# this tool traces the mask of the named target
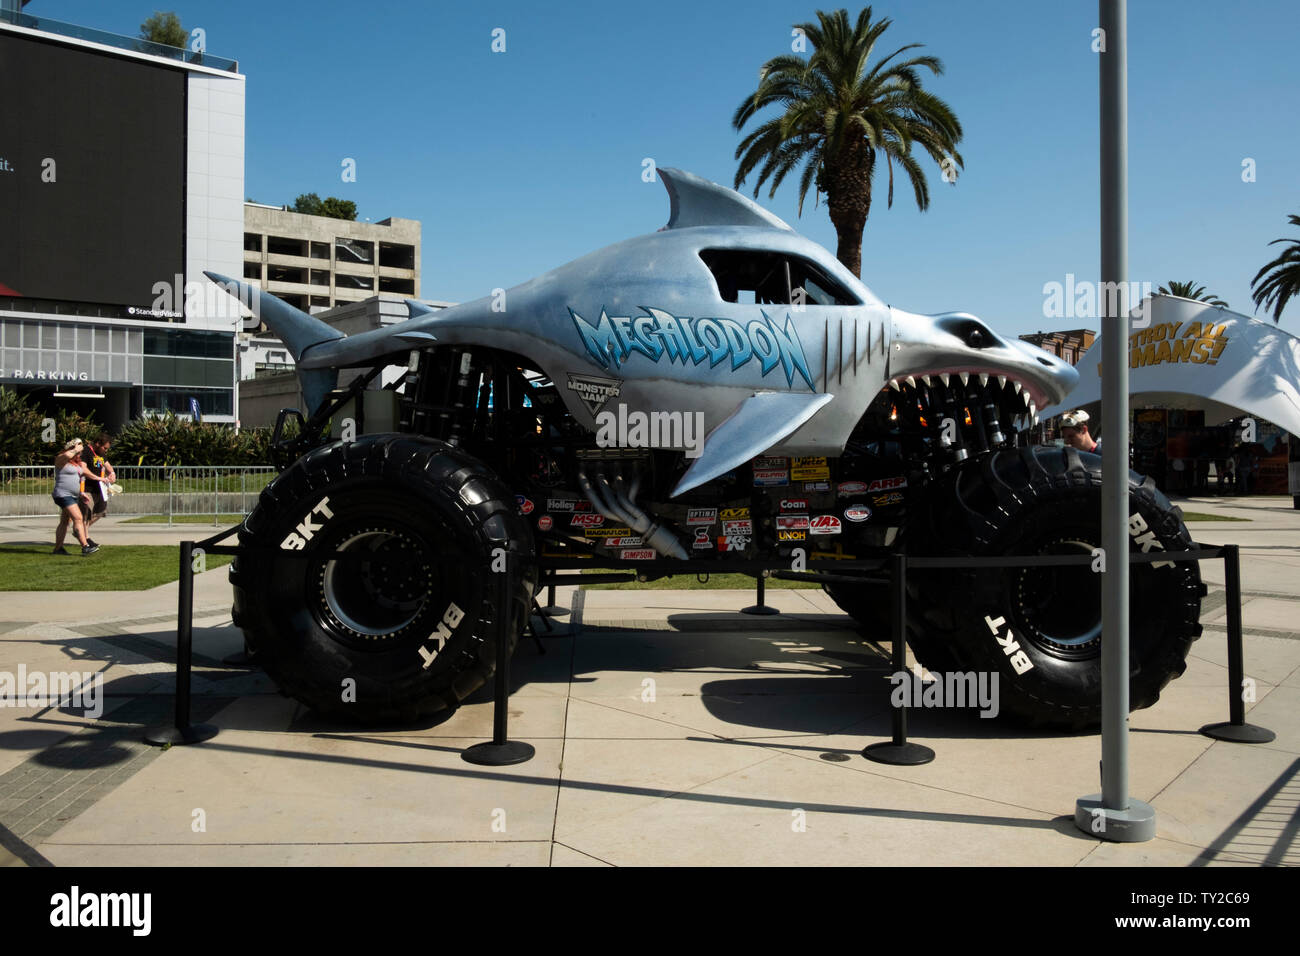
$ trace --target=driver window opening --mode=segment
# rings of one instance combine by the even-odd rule
[[[813,263],[800,257],[758,250],[735,250],[707,249],[700,252],[700,256],[712,273],[723,301],[742,304],[809,305],[855,305],[860,303],[856,297]]]

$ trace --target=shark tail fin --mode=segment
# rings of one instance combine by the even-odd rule
[[[247,283],[212,272],[204,271],[206,276],[247,308],[279,338],[283,341],[293,355],[295,362],[301,362],[305,352],[312,346],[345,337],[343,333],[318,319],[292,306],[273,295]],[[299,368],[298,373],[308,414],[319,408],[329,393],[337,385],[337,371],[333,369],[309,370]]]

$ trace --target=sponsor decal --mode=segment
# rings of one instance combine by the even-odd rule
[[[794,530],[780,530],[778,533],[778,541],[798,541],[805,540],[807,535],[806,531]]]
[[[995,619],[986,614],[984,621],[989,628],[996,642],[1008,658],[1018,676],[1033,668],[1034,664],[1020,647],[1011,628],[1007,627],[1002,631],[1007,622],[1000,616]]]
[[[845,509],[844,515],[847,520],[854,522],[860,522],[868,520],[872,514],[872,510],[867,506],[860,504],[854,504]]]
[[[824,481],[805,481],[802,489],[806,492],[826,492],[830,490],[830,482]]]
[[[1216,364],[1229,341],[1226,324],[1190,322],[1183,328],[1183,322],[1158,324],[1130,335],[1130,368],[1169,363]]]
[[[542,515],[537,520],[537,525],[540,531],[548,531],[552,529],[553,525],[553,519],[548,515]]]
[[[599,412],[610,398],[618,397],[621,392],[622,381],[569,372],[567,389],[576,393],[593,415]]]
[[[903,504],[904,500],[903,494],[899,492],[891,492],[880,495],[877,495],[872,498],[872,503],[878,507],[889,507]]]
[[[721,520],[725,522],[730,521],[750,518],[750,509],[747,507],[722,509],[720,513]]]
[[[727,552],[736,552],[743,551],[748,547],[750,540],[750,536],[737,534],[735,535],[726,535],[718,537],[718,546],[720,551]]]
[[[796,516],[778,515],[776,521],[778,530],[809,530],[809,520],[808,516]]]
[[[522,495],[516,495],[518,509],[521,514],[528,515],[534,510],[535,506],[533,501]]]
[[[613,537],[601,540],[599,543],[607,547],[613,548],[626,547],[640,547],[644,545],[643,537],[638,535],[629,535],[631,536]]]
[[[460,624],[464,617],[464,612],[452,601],[445,611],[436,629],[426,640],[425,644],[417,647],[417,651],[422,660],[422,669],[427,669],[432,663],[442,649],[456,627]],[[436,647],[430,649],[427,645],[431,643],[436,643]]]
[[[592,528],[588,527],[584,532],[584,536],[590,538],[596,538],[617,537],[629,535],[635,533],[628,527],[600,527]]]
[[[552,512],[574,512],[576,503],[575,499],[547,498],[546,510]]]
[[[641,549],[623,549],[620,553],[620,558],[624,560],[652,560],[656,557],[656,553],[653,549],[643,548]]]
[[[847,481],[840,483],[837,487],[837,494],[843,496],[860,494],[867,491],[867,486],[864,482],[858,481]]]
[[[605,521],[604,516],[596,513],[579,513],[572,516],[571,523],[571,527],[579,527],[587,529],[599,527],[603,525]]]
[[[688,509],[686,523],[689,526],[700,525],[711,525],[717,522],[718,518],[718,510],[714,508],[701,508],[697,509]]]
[[[755,469],[753,479],[755,486],[783,486],[789,484],[788,473],[783,469]]]
[[[811,519],[808,529],[810,534],[819,535],[840,534],[842,529],[840,519],[833,515],[818,515]]]
[[[714,545],[711,539],[707,528],[702,527],[695,530],[695,538],[692,544],[692,548],[698,550],[713,549]]]
[[[758,457],[753,460],[753,469],[758,470],[779,469],[784,470],[787,466],[787,459],[784,457]]]
[[[899,476],[897,477],[873,480],[866,488],[866,492],[889,491],[907,487],[907,480],[905,476]]]
[[[752,535],[752,519],[747,519],[730,520],[722,522],[722,530],[724,535]]]
[[[829,469],[826,456],[814,456],[812,457],[796,457],[791,460],[791,477],[795,480],[816,480],[829,478]]]
[[[635,351],[651,362],[699,366],[705,360],[713,369],[726,360],[732,372],[752,367],[750,363],[756,362],[764,378],[779,366],[792,387],[796,372],[812,391],[814,386],[799,337],[788,313],[778,320],[764,313],[762,322],[756,319],[743,323],[729,318],[679,317],[658,308],[642,307],[642,316],[611,316],[603,309],[595,323],[590,322],[572,309],[568,310],[587,354],[603,369],[618,370]]]
[[[576,500],[573,510],[577,512],[589,512],[593,509],[590,501],[585,499]]]
[[[782,512],[808,512],[808,503],[807,499],[799,499],[783,498],[780,502],[779,510]]]

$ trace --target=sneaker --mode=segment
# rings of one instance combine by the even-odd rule
[[[53,549],[52,553],[58,555],[67,555],[70,553],[62,546],[57,546]]]
[[[88,545],[95,548],[99,547],[96,542],[92,539],[88,537],[87,539]]]
[[[91,543],[82,547],[81,552],[82,556],[86,556],[94,553],[99,550],[99,546],[93,543]]]

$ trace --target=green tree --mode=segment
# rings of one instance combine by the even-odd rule
[[[183,27],[177,15],[173,12],[155,12],[140,25],[140,38],[152,42],[185,49],[189,41],[189,33]]]
[[[1275,323],[1279,322],[1282,311],[1291,297],[1300,297],[1300,240],[1282,237],[1268,244],[1287,243],[1279,255],[1260,269],[1252,281],[1252,297],[1257,309],[1262,306],[1272,310]],[[1288,216],[1291,226],[1300,226],[1300,214]]]
[[[1170,281],[1165,285],[1160,286],[1157,291],[1162,294],[1166,294],[1204,302],[1217,306],[1228,308],[1228,304],[1193,281],[1190,280],[1186,282]]]
[[[351,221],[356,220],[357,210],[355,202],[332,197],[323,200],[314,192],[300,195],[296,198],[292,207],[295,212],[311,215],[327,217]]]
[[[771,178],[770,198],[789,172],[803,165],[799,194],[799,214],[810,185],[826,195],[828,211],[838,237],[837,258],[856,275],[860,275],[862,234],[871,208],[873,177],[882,158],[888,174],[887,206],[893,205],[895,163],[909,180],[919,209],[929,208],[929,184],[912,148],[916,144],[940,166],[946,180],[954,183],[963,161],[955,146],[962,137],[962,127],[948,104],[922,88],[921,71],[942,75],[942,61],[928,54],[898,61],[897,56],[923,44],[911,43],[870,64],[876,43],[892,22],[888,17],[872,22],[872,7],[865,7],[851,27],[847,11],[817,12],[818,23],[802,23],[797,29],[814,50],[807,60],[795,55],[780,55],[763,64],[757,89],[741,103],[731,121],[738,133],[763,108],[776,104],[782,111],[747,134],[734,153],[740,163],[734,180],[737,189],[761,162],[754,194]]]

